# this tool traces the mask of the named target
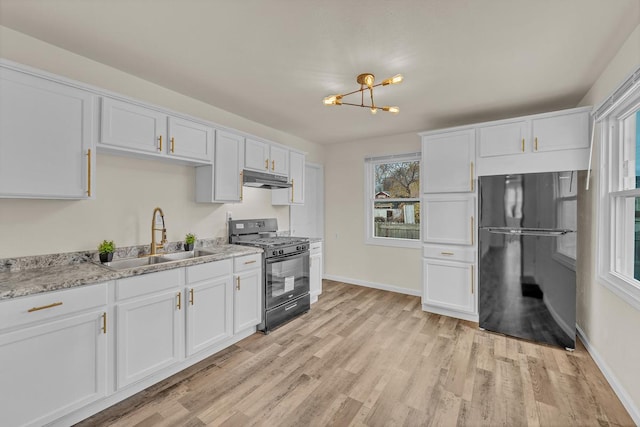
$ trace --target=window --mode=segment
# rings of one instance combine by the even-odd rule
[[[601,156],[598,225],[598,273],[603,284],[634,306],[640,310],[640,68],[612,97],[610,101],[596,112],[596,119],[600,122]]]
[[[420,185],[419,181],[420,173],[420,152],[411,154],[369,158],[365,158],[365,209],[366,243],[371,244],[407,247],[419,247],[420,241]]]

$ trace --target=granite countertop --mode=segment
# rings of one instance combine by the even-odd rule
[[[93,251],[16,258],[0,259],[0,301],[13,298],[51,291],[71,288],[84,285],[99,283],[154,272],[204,263],[263,252],[261,249],[255,247],[224,244],[209,244],[198,241],[197,249],[203,249],[213,254],[200,257],[162,263],[116,271],[99,263],[97,253]],[[118,249],[115,254],[114,259],[144,256],[148,245]],[[182,247],[178,244],[167,248],[167,252],[179,251]]]
[[[311,243],[323,242],[323,239],[322,238],[310,237],[309,240],[310,244]]]

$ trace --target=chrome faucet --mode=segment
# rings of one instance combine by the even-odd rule
[[[150,254],[153,255],[157,254],[157,249],[162,249],[167,242],[166,235],[166,230],[163,211],[160,207],[156,207],[153,212],[153,215],[151,227],[151,233],[152,239],[151,243]],[[158,212],[162,220],[162,228],[156,228],[156,219]],[[160,243],[157,243],[156,238],[156,232],[161,230],[162,234]]]

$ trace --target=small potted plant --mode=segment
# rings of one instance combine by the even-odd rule
[[[113,254],[115,250],[115,245],[113,241],[104,240],[103,242],[99,244],[98,248],[99,256],[101,263],[111,262],[113,258]]]
[[[192,233],[188,233],[185,235],[184,244],[184,250],[187,251],[191,251],[194,249],[194,245],[196,240],[196,236]]]

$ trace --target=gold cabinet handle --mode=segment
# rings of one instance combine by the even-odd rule
[[[102,315],[102,331],[105,335],[107,332],[107,314],[105,311]]]
[[[538,151],[538,139],[539,138],[535,137],[534,142],[535,151]]]
[[[194,303],[194,290],[192,287],[189,292],[190,296],[189,302],[193,307]]]
[[[237,284],[236,289],[239,290],[241,289],[240,284],[240,276],[238,276],[237,279]]]
[[[471,273],[471,293],[473,296],[474,292],[474,269],[473,264],[470,269]]]
[[[174,137],[172,137],[171,140],[171,153],[174,153]]]
[[[294,200],[294,179],[291,179],[291,201],[293,204]]]
[[[272,165],[271,170],[274,171],[275,169],[275,160],[272,160]]]
[[[243,173],[241,170],[240,175],[240,201],[244,200],[243,199]]]
[[[265,159],[265,169],[268,170],[269,168],[269,159]]]
[[[256,262],[256,260],[252,260],[244,262],[245,265],[250,264],[252,264]]]
[[[473,193],[474,190],[474,163],[472,160],[470,163],[470,188]]]
[[[63,305],[63,302],[56,302],[51,304],[43,306],[34,307],[28,310],[29,313],[34,312],[59,306]]]
[[[473,215],[470,219],[470,220],[471,228],[470,226],[471,234],[471,245],[474,245],[474,218]]]
[[[181,310],[181,292],[179,292],[176,294],[177,298],[177,306],[178,310]]]
[[[441,252],[441,255],[449,256],[453,256],[455,254],[452,252]]]
[[[159,138],[159,151],[162,151],[162,135],[160,135]]]
[[[87,184],[88,182],[87,193],[88,197],[91,197],[91,149],[87,149]]]
[[[524,152],[525,152],[525,138],[522,138],[521,147],[521,151]]]

